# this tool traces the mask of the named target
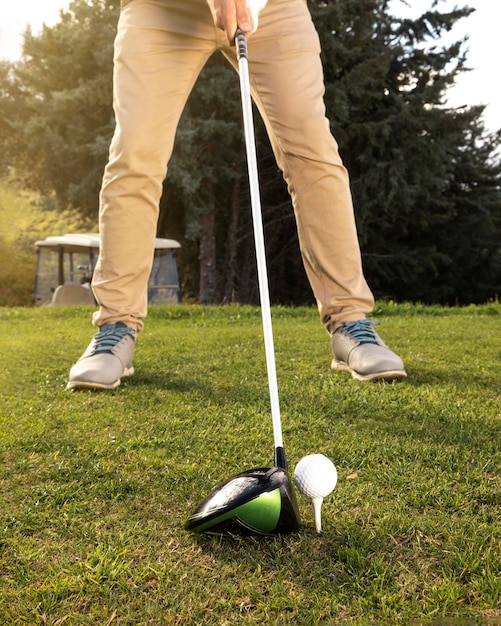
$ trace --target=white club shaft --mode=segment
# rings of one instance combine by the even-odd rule
[[[239,54],[238,58],[245,138],[249,179],[251,203],[258,274],[258,278],[267,367],[275,448],[283,448],[283,443],[280,414],[272,325],[263,227],[255,139],[248,62],[245,49],[244,54]]]

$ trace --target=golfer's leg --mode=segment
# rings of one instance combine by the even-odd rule
[[[318,37],[305,3],[301,0],[272,0],[261,13],[259,30],[249,39],[249,58],[253,94],[267,127],[278,164],[282,170],[292,198],[297,222],[301,252],[308,277],[318,304],[322,321],[330,331],[345,321],[362,319],[373,307],[373,297],[364,278],[347,171],[342,163],[335,140],[331,135],[323,101],[324,87]]]
[[[215,46],[215,29],[205,0],[132,0],[123,10],[120,17],[115,45],[114,100],[116,127],[104,176],[100,198],[100,253],[92,284],[100,309],[94,316],[94,324],[99,325],[121,321],[141,331],[147,310],[147,285],[152,263],[157,223],[159,201],[178,122],[187,98],[199,73]]]

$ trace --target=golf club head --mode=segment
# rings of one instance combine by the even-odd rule
[[[198,506],[185,524],[185,529],[197,532],[218,533],[259,534],[263,535],[286,534],[298,530],[300,526],[300,516],[293,488],[285,469],[278,467],[271,468],[257,468],[240,473],[232,477],[214,489]]]

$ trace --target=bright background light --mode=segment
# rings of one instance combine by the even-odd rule
[[[494,0],[473,0],[462,2],[458,0],[444,0],[438,4],[438,10],[443,11],[451,10],[456,6],[469,6],[476,9],[475,13],[458,24],[452,34],[452,39],[460,39],[465,33],[469,35],[468,65],[473,71],[463,74],[459,79],[457,85],[450,89],[448,103],[451,107],[481,104],[488,105],[483,116],[488,129],[495,130],[501,128],[501,91],[499,87],[499,67],[501,60],[501,38],[499,34],[499,25],[501,21],[501,3]],[[59,11],[68,7],[70,0],[16,0],[12,2],[3,1],[0,7],[0,59],[17,60],[20,56],[23,32],[29,24],[34,34],[38,33],[43,23],[51,25],[59,21]],[[391,13],[416,17],[431,7],[432,0],[407,0],[407,6],[400,0],[391,0]]]

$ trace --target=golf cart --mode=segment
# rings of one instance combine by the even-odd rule
[[[35,282],[34,299],[36,305],[55,305],[96,304],[90,286],[99,251],[99,236],[96,232],[84,234],[67,234],[60,236],[50,236],[35,243],[37,250],[37,262]],[[150,304],[179,303],[181,298],[176,258],[176,251],[180,246],[179,242],[169,239],[156,238],[155,243],[154,259],[148,285],[148,300]]]

